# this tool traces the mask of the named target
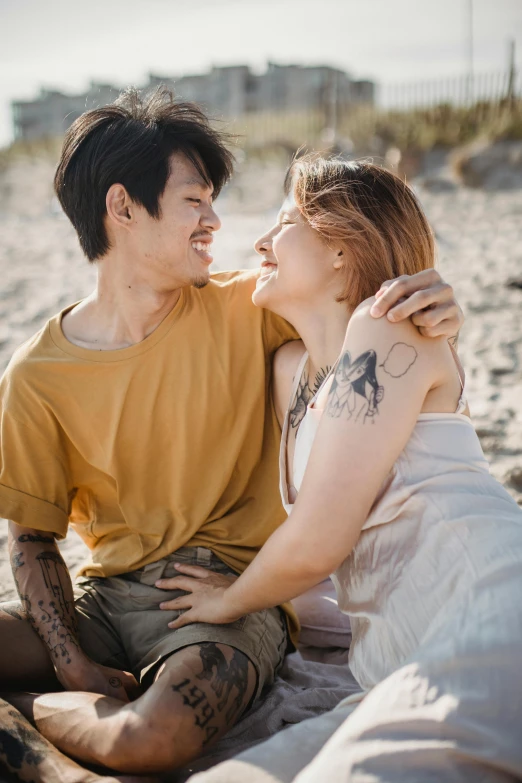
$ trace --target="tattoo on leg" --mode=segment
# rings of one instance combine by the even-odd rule
[[[208,680],[212,688],[220,700],[217,706],[221,712],[227,704],[233,688],[235,687],[237,691],[236,697],[226,713],[226,721],[231,721],[244,706],[245,695],[248,687],[248,660],[247,656],[234,648],[232,657],[229,664],[223,653],[215,643],[200,644],[200,655],[203,665],[203,672],[196,677],[201,680]]]
[[[0,758],[11,771],[20,771],[24,765],[36,767],[43,761],[47,747],[46,742],[30,725],[19,712],[7,704],[4,700],[0,700],[0,717],[2,724],[0,731]]]
[[[191,685],[191,680],[188,677],[181,682],[171,686],[172,690],[179,693],[183,699],[183,704],[193,709],[195,713],[195,725],[203,730],[205,734],[202,745],[207,745],[219,732],[218,726],[209,725],[210,721],[215,717],[215,711],[208,701],[207,697],[203,691],[196,685]]]
[[[248,690],[248,672],[249,658],[243,653],[234,648],[230,662],[216,643],[208,643],[199,644],[199,653],[203,666],[203,670],[195,679],[208,681],[218,700],[216,707],[218,715],[226,709],[225,719],[228,724],[237,719],[246,705],[246,698]],[[211,723],[216,716],[216,711],[209,702],[203,690],[193,683],[188,678],[170,687],[182,696],[184,705],[192,708],[195,713],[195,724],[206,733],[203,742],[204,746],[219,733],[219,728]],[[231,702],[231,695],[235,687],[237,693]]]
[[[47,543],[54,544],[55,542],[54,537],[44,536],[39,534],[35,535],[29,534],[24,534],[17,538],[19,542],[24,543],[28,542],[33,543]]]
[[[25,564],[23,561],[23,552],[18,552],[14,553],[11,559],[11,565],[13,573],[19,568],[24,566]]]

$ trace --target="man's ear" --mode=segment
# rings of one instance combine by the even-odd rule
[[[133,204],[124,186],[115,182],[109,189],[106,196],[106,203],[107,215],[112,222],[124,228],[128,228],[132,221],[133,215]]]

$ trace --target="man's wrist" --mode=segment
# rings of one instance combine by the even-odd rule
[[[59,659],[54,662],[54,667],[57,675],[60,680],[64,679],[69,680],[80,681],[87,677],[95,664],[81,649],[79,649],[70,654],[67,661],[63,659]]]

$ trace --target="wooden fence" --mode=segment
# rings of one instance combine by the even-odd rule
[[[383,146],[416,147],[426,149],[438,144],[454,145],[464,143],[478,135],[513,135],[522,138],[522,81],[513,68],[507,71],[420,82],[384,85],[379,87],[375,104],[353,103],[342,103],[336,100],[334,91],[329,90],[319,104],[299,111],[278,110],[245,114],[230,122],[230,129],[239,135],[239,143],[249,149],[277,146],[294,149],[302,145],[318,149],[330,147],[352,148],[359,153],[381,152]]]

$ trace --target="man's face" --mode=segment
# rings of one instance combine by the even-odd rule
[[[152,218],[144,208],[139,206],[133,210],[135,216],[134,235],[141,258],[145,260],[147,266],[142,271],[153,286],[160,290],[169,290],[188,285],[203,287],[209,281],[209,267],[212,262],[211,247],[213,232],[219,229],[221,224],[212,206],[212,187],[207,185],[191,162],[183,154],[177,153],[171,157],[171,173],[159,202],[161,211],[159,220]]]

